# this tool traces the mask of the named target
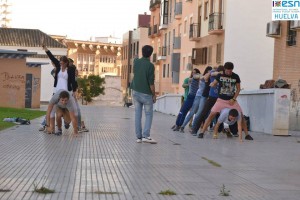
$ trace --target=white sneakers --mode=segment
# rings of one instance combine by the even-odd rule
[[[143,143],[141,142],[145,143],[156,144],[157,142],[151,138],[149,137],[145,138],[139,139],[136,140],[137,143]]]

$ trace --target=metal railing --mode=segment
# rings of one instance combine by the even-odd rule
[[[200,24],[198,23],[193,23],[195,24],[190,24],[189,38],[196,38],[200,37]]]
[[[213,13],[209,15],[209,26],[208,31],[219,30],[223,29],[223,13]]]

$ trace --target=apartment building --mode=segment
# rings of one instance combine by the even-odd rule
[[[117,76],[121,76],[121,55],[122,51],[121,44],[111,43],[98,42],[94,41],[87,41],[68,39],[64,36],[60,36],[52,35],[51,37],[64,44],[68,47],[68,56],[74,60],[74,63],[77,67],[80,76],[87,76],[91,74],[98,75],[103,77],[106,75]]]
[[[158,72],[156,78],[159,82],[158,93],[161,95],[169,93],[183,93],[182,83],[185,78],[189,76],[193,68],[198,68],[202,73],[208,65],[215,67],[223,63],[224,41],[224,28],[223,26],[224,14],[223,0],[152,0],[150,2],[151,20],[148,34],[154,49],[152,60]]]
[[[123,34],[123,44],[122,42],[123,53],[121,57],[122,59],[121,80],[121,85],[124,97],[126,93],[129,97],[131,95],[129,87],[131,82],[133,78],[133,62],[134,58],[138,57],[138,58],[142,57],[142,47],[146,45],[151,45],[150,41],[148,37],[148,28],[149,24],[150,16],[145,13],[143,14],[138,15],[138,21],[137,28],[133,30],[128,31],[128,32]]]

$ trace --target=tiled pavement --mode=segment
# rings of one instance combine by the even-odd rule
[[[133,110],[124,107],[84,106],[82,110],[87,125],[90,131],[77,138],[72,137],[69,129],[61,136],[48,135],[38,131],[39,123],[42,119],[33,120],[30,126],[25,125],[1,131],[0,136],[0,199],[42,199],[46,200],[69,199],[111,199],[115,200],[124,199],[150,200],[159,199],[191,199],[210,200],[215,199],[250,200],[300,200],[300,133],[295,133],[290,137],[279,137],[256,133],[251,133],[255,140],[239,143],[236,138],[228,139],[224,136],[216,140],[211,139],[211,134],[206,135],[204,139],[198,139],[187,133],[173,132],[170,128],[176,117],[155,112],[152,130],[152,136],[159,144],[139,144],[135,143]],[[55,190],[55,194],[38,194],[33,192],[35,183],[38,187],[44,186]],[[230,197],[219,196],[220,189],[223,184],[229,191]],[[177,193],[177,195],[171,196],[164,196],[157,193],[169,189]],[[216,167],[203,158],[219,163],[222,167]],[[1,192],[5,189],[12,190],[8,192]],[[113,195],[108,192],[118,192]],[[105,194],[97,194],[101,191]]]

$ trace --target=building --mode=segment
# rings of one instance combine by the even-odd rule
[[[96,75],[104,77],[106,75],[120,76],[121,70],[120,72],[121,66],[121,54],[122,50],[121,48],[121,44],[104,43],[100,42],[90,41],[84,41],[80,40],[68,39],[64,36],[58,36],[52,35],[51,37],[61,43],[66,45],[68,49],[67,55],[74,60],[74,63],[77,67],[80,76]]]
[[[230,61],[234,63],[235,67],[234,71],[239,74],[241,81],[241,87],[247,90],[255,90],[259,89],[260,84],[264,84],[265,80],[272,79],[273,75],[274,42],[270,37],[266,37],[266,24],[272,19],[272,7],[269,1],[254,0],[250,1],[252,5],[260,5],[258,6],[249,6],[247,1],[233,0],[227,0],[224,6],[226,11],[225,29],[226,33],[225,36],[224,57],[224,61]],[[258,14],[252,14],[254,13],[260,13]]]
[[[189,76],[193,68],[198,68],[202,73],[208,65],[215,67],[223,63],[224,57],[224,28],[223,24],[224,16],[224,4],[222,0],[215,1],[201,0],[195,1],[189,0],[185,1],[171,0],[150,0],[151,21],[148,34],[154,49],[154,53],[152,59],[158,71],[159,87],[157,88],[159,95],[170,93],[183,93],[182,83],[185,78]]]
[[[41,46],[41,39],[44,38],[46,44],[49,50],[58,58],[63,55],[67,55],[67,47],[53,39],[49,36],[41,31],[36,29],[27,29],[5,28],[0,28],[0,49],[10,50],[17,51],[21,51],[34,52],[34,54],[26,56],[26,63],[41,63],[40,73],[40,81],[39,85],[40,89],[40,101],[44,102],[48,102],[52,97],[53,91],[54,80],[50,73],[53,68],[51,62],[45,52]],[[4,66],[0,65],[0,69]],[[25,68],[25,69],[29,70],[29,68]]]
[[[110,36],[108,37],[95,37],[95,41],[97,42],[104,43],[121,44],[122,42],[123,41],[119,38],[113,37],[114,36]]]
[[[20,51],[6,50],[0,49],[0,97],[1,95],[0,102],[1,107],[26,108],[40,108],[41,76],[41,68],[40,66],[45,63],[34,62],[26,62],[26,57],[38,54],[34,52]]]
[[[121,80],[121,84],[124,97],[126,94],[130,96],[130,91],[129,87],[131,82],[133,78],[133,62],[134,58],[138,57],[138,58],[142,57],[142,47],[146,45],[151,45],[150,41],[148,37],[148,28],[149,24],[150,16],[145,13],[138,16],[138,24],[136,29],[129,31],[123,35],[122,41],[123,41],[122,45],[123,49],[122,59]],[[158,80],[156,80],[156,83],[158,83]]]

